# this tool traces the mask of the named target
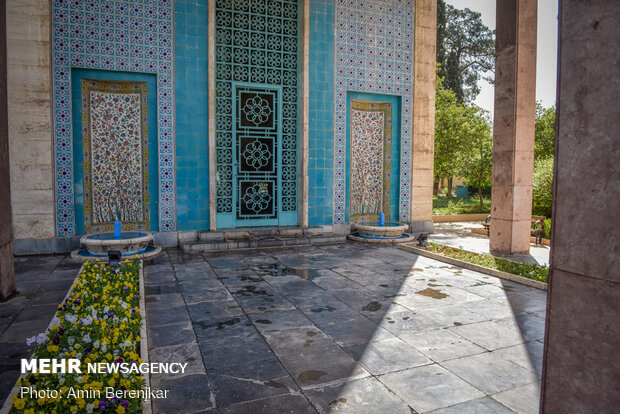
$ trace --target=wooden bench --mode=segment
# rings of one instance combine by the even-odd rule
[[[544,232],[544,222],[547,217],[541,216],[534,216],[534,214],[531,218],[531,233],[536,239],[536,245],[541,245]],[[488,215],[484,222],[482,224],[483,228],[487,231],[487,236],[490,236],[491,215]]]

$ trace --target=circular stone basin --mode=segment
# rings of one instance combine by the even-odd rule
[[[389,238],[400,238],[408,228],[408,224],[400,222],[385,221],[385,225],[380,227],[378,222],[370,222],[352,223],[351,230],[354,233],[358,233],[362,235],[369,236]]]
[[[80,243],[85,247],[92,256],[99,257],[107,257],[109,251],[119,250],[123,256],[130,256],[136,254],[140,254],[145,252],[149,244],[153,241],[153,237],[150,233],[144,232],[121,232],[120,238],[115,238],[114,233],[104,233],[92,234],[84,236],[80,239]]]

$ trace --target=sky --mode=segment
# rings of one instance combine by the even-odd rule
[[[557,0],[538,0],[537,57],[536,86],[536,100],[541,102],[544,107],[555,105],[556,93],[557,51],[557,27],[558,5]],[[493,30],[495,29],[496,0],[446,0],[446,2],[460,9],[468,8],[476,12],[480,12],[483,23]],[[480,81],[481,92],[475,101],[476,104],[493,113],[494,87],[485,81]]]

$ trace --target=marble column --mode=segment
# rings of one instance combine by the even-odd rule
[[[437,4],[435,0],[416,0],[415,5],[415,51],[414,74],[413,109],[413,125],[411,183],[410,217],[412,232],[432,232],[433,228],[432,217],[434,137],[435,111],[436,49],[436,32]]]
[[[541,413],[616,413],[620,404],[620,214],[620,118],[618,114],[618,98],[620,94],[620,74],[618,60],[620,53],[620,2],[601,0],[560,0],[559,20],[558,86],[551,261],[543,369]]]
[[[6,7],[5,0],[0,0],[0,194],[3,194],[0,198],[0,301],[4,301],[15,292],[15,282],[13,262],[11,198],[10,183],[10,174],[8,128],[7,97],[7,70],[6,47],[7,43],[6,28]]]
[[[530,238],[534,144],[537,10],[537,0],[498,0],[496,12],[497,20],[495,86],[492,192],[490,247],[491,251],[508,254],[529,253]]]

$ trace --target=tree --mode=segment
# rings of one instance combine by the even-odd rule
[[[544,108],[539,101],[536,105],[535,138],[535,160],[544,159],[554,156],[555,134],[555,107]]]
[[[441,65],[440,76],[444,76],[444,86],[454,91],[461,102],[472,102],[479,93],[478,81],[483,78],[483,74],[490,73],[484,78],[492,83],[494,75],[495,44],[494,33],[482,22],[480,13],[474,12],[467,8],[463,10],[455,8],[442,0],[438,0],[437,62]]]
[[[465,178],[469,184],[477,187],[480,204],[480,208],[484,209],[482,187],[491,184],[492,170],[493,146],[492,130],[488,118],[488,112],[476,106],[471,106],[466,109],[468,113],[466,116],[469,120],[467,125],[469,138],[466,143],[461,159],[462,163],[459,175]]]
[[[533,214],[551,217],[552,209],[553,177],[554,158],[552,157],[542,158],[535,160],[534,165],[533,185],[532,194],[532,210]]]
[[[449,178],[448,196],[451,197],[451,178],[460,171],[459,165],[456,161],[460,155],[462,145],[461,126],[464,122],[463,106],[459,101],[454,91],[443,87],[442,78],[437,78],[436,86],[435,141],[434,171],[435,181],[439,181],[444,178]]]
[[[436,95],[435,153],[434,164],[434,173],[436,181],[446,178],[448,179],[448,193],[451,194],[451,178],[458,175],[466,178],[477,187],[482,205],[482,186],[488,184],[491,178],[492,144],[491,128],[485,111],[475,105],[460,102],[453,91],[442,86],[441,78],[437,78]]]

